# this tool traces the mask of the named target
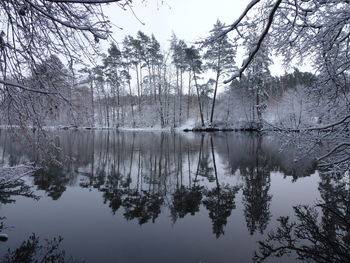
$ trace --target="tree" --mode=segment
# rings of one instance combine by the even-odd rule
[[[110,87],[113,100],[113,107],[112,111],[113,115],[113,122],[115,122],[115,107],[117,107],[117,114],[116,127],[118,127],[124,123],[124,118],[122,113],[122,121],[120,121],[120,108],[121,104],[120,102],[120,98],[122,91],[122,87],[123,81],[122,76],[123,66],[122,57],[122,53],[114,43],[110,43],[112,44],[108,50],[108,55],[104,59],[104,69],[106,76],[106,80]]]
[[[253,97],[255,97],[255,103],[253,107],[253,121],[255,121],[255,111],[257,117],[258,127],[261,128],[262,126],[262,114],[266,107],[265,101],[268,97],[267,91],[269,82],[271,77],[269,67],[272,62],[269,56],[269,52],[267,44],[262,43],[260,48],[250,63],[246,70],[248,88],[252,93]],[[246,46],[248,50],[251,50],[251,47],[255,45],[257,37],[253,30],[252,32],[246,40]]]
[[[300,62],[306,60],[313,66],[315,73],[319,76],[314,91],[323,99],[328,100],[328,105],[334,107],[334,111],[326,109],[330,112],[338,112],[330,116],[328,124],[298,131],[309,132],[334,128],[337,132],[336,137],[334,132],[328,133],[328,138],[333,139],[333,146],[328,152],[332,153],[343,152],[350,148],[344,127],[348,125],[350,118],[350,103],[338,104],[339,100],[348,101],[349,85],[349,65],[350,65],[348,44],[350,40],[349,28],[350,8],[348,0],[331,1],[291,0],[252,0],[237,20],[226,28],[220,35],[214,37],[209,41],[214,41],[223,35],[233,32],[245,40],[249,35],[252,28],[257,32],[257,42],[250,48],[248,57],[243,62],[242,67],[225,82],[227,83],[242,75],[256,57],[264,42],[269,37],[269,46],[279,54],[283,56],[286,64],[296,60]],[[338,166],[338,160],[328,160],[330,166]],[[349,161],[348,155],[344,160]],[[326,161],[324,157],[322,161]]]
[[[210,125],[213,126],[213,120],[216,98],[220,77],[225,75],[231,71],[235,69],[235,60],[236,51],[234,47],[230,42],[227,35],[223,34],[222,33],[225,25],[218,20],[217,21],[213,28],[211,38],[215,37],[217,35],[222,35],[214,42],[209,42],[207,46],[207,50],[203,57],[207,62],[207,67],[212,70],[216,73],[215,86],[214,91],[211,111],[210,118]]]
[[[9,95],[15,100],[23,100],[29,92],[34,93],[42,97],[50,95],[55,103],[62,100],[62,93],[58,90],[52,91],[46,84],[39,87],[30,87],[28,81],[28,75],[36,76],[37,66],[44,63],[48,57],[56,56],[62,57],[69,63],[69,68],[73,70],[73,64],[81,62],[86,59],[91,60],[97,52],[97,43],[101,40],[108,39],[111,34],[111,24],[101,11],[101,4],[114,2],[121,8],[130,4],[129,0],[22,0],[18,1],[0,1],[0,91],[3,97]],[[24,126],[33,123],[33,117],[24,110],[23,115]],[[42,118],[35,116],[34,122]],[[6,111],[2,113],[9,115],[11,111]],[[40,115],[40,112],[34,114]]]
[[[204,127],[205,126],[203,114],[202,105],[199,86],[197,82],[197,74],[200,74],[202,70],[202,63],[200,54],[198,50],[193,46],[185,49],[186,56],[186,60],[188,63],[193,73],[197,95],[198,104],[200,113],[201,123],[202,127]]]
[[[173,34],[172,38],[171,43],[172,61],[175,66],[176,70],[176,87],[177,93],[179,96],[179,125],[181,125],[182,117],[182,105],[183,85],[183,75],[185,70],[189,68],[190,69],[189,65],[186,61],[186,51],[187,47],[186,43],[182,40],[178,40],[175,34]]]

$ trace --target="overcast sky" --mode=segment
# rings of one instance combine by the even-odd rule
[[[247,0],[217,0],[213,1],[199,0],[148,0],[144,3],[140,0],[134,1],[133,8],[135,15],[129,9],[124,11],[114,4],[105,5],[104,12],[116,26],[123,28],[121,31],[115,27],[113,31],[114,38],[120,43],[125,35],[129,34],[135,36],[139,29],[149,35],[153,33],[158,41],[160,42],[163,49],[169,48],[169,41],[173,31],[179,39],[184,39],[189,44],[207,36],[212,28],[217,19],[226,24],[232,24],[239,16],[245,8],[249,1]],[[271,66],[270,69],[273,75],[280,75],[285,72],[277,58],[273,58],[275,65]],[[237,58],[236,61],[239,67],[243,58]]]
[[[153,33],[160,42],[162,46],[169,44],[169,40],[173,32],[177,35],[179,39],[184,39],[188,44],[206,36],[213,26],[217,19],[227,24],[231,24],[240,14],[246,6],[247,1],[241,0],[217,0],[213,1],[197,0],[167,0],[161,5],[162,0],[149,0],[145,3],[136,3],[142,1],[135,1],[133,9],[136,15],[146,25],[143,25],[135,18],[130,10],[124,11],[115,6],[111,5],[105,7],[106,13],[114,24],[123,28],[123,30],[114,30],[115,37],[119,41],[127,34],[135,35],[138,30],[143,31],[148,34]]]

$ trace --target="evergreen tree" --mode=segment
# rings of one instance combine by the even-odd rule
[[[185,51],[187,47],[186,43],[182,40],[178,40],[175,34],[173,34],[171,42],[171,46],[170,46],[172,54],[172,62],[175,66],[176,70],[176,87],[177,93],[179,97],[179,124],[181,124],[182,118],[182,105],[183,85],[183,75],[186,70],[186,69],[190,69],[190,68],[186,60],[186,53]]]
[[[120,105],[121,107],[120,99],[122,91],[123,80],[121,72],[123,69],[122,56],[121,52],[117,46],[112,42],[108,51],[108,55],[103,60],[106,77],[106,80],[110,87],[110,91],[112,95],[113,99],[113,107],[112,111],[113,119],[113,123],[115,120],[115,115],[116,115],[117,122],[116,124],[118,128],[120,124],[124,125],[123,109],[122,112],[122,121],[120,121]],[[117,114],[115,114],[115,106],[117,107]]]
[[[210,41],[207,45],[207,50],[203,57],[206,61],[206,65],[209,69],[213,70],[216,74],[215,85],[212,106],[210,118],[210,125],[213,125],[213,120],[216,98],[217,91],[220,78],[228,73],[232,72],[235,68],[235,62],[236,50],[235,48],[226,35],[220,36],[223,32],[224,24],[217,20],[212,31],[212,35],[208,38],[212,39],[217,37],[216,36],[220,37],[215,41]]]
[[[202,105],[201,101],[200,90],[197,80],[197,74],[201,73],[202,69],[202,62],[200,54],[198,50],[193,46],[189,48],[185,48],[186,60],[193,73],[197,95],[198,102],[200,114],[202,128],[203,127],[205,126],[203,115]]]

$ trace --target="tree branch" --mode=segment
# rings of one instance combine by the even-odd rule
[[[70,3],[87,4],[102,4],[107,3],[120,2],[125,0],[43,0],[48,2],[63,3]],[[126,0],[128,1],[130,0]]]
[[[208,41],[208,42],[212,42],[215,41],[225,35],[237,28],[238,25],[252,8],[261,1],[259,0],[252,0],[247,6],[246,8],[238,19],[231,25],[225,30],[224,31]]]
[[[268,22],[258,41],[258,42],[255,47],[250,53],[248,57],[244,61],[242,66],[238,73],[238,74],[233,75],[230,79],[224,81],[224,85],[232,81],[237,77],[241,77],[246,68],[248,67],[251,61],[252,61],[259,50],[263,41],[267,35],[272,24],[274,17],[275,14],[278,8],[282,1],[283,0],[277,0],[270,13],[268,18]],[[256,0],[255,1],[254,5],[258,2],[260,1]]]
[[[342,143],[336,146],[326,154],[318,158],[317,157],[317,161],[319,161],[328,157],[335,152],[335,151],[344,146],[346,147],[350,147],[350,143]]]
[[[59,93],[57,92],[52,92],[43,90],[33,89],[27,87],[17,83],[6,81],[0,79],[0,84],[2,84],[6,86],[10,86],[19,88],[26,91],[38,93],[42,94],[46,94],[47,95],[52,94],[56,95]]]

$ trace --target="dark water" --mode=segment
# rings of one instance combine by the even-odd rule
[[[14,258],[20,253],[27,253],[25,257],[43,258],[53,246],[56,254],[46,262],[80,261],[91,262],[252,262],[261,245],[257,242],[267,240],[267,234],[278,229],[280,216],[290,216],[289,220],[312,234],[315,229],[321,229],[333,242],[328,243],[321,240],[320,247],[308,239],[308,234],[297,236],[298,241],[295,245],[303,244],[311,250],[305,255],[319,254],[318,249],[329,255],[338,253],[337,246],[349,246],[349,228],[340,222],[341,215],[349,219],[350,210],[343,211],[341,205],[349,206],[349,175],[321,175],[308,158],[295,162],[296,152],[291,149],[280,152],[280,141],[272,136],[261,137],[251,134],[185,134],[138,132],[56,132],[54,142],[63,152],[57,151],[57,158],[64,164],[60,166],[53,165],[24,179],[23,184],[32,187],[33,195],[25,196],[17,195],[5,196],[0,194],[0,213],[9,241],[0,243],[0,258]],[[2,132],[0,138],[0,156],[2,164],[14,165],[43,158],[39,153],[13,142],[9,133]],[[282,258],[268,257],[266,262],[296,262],[297,253],[292,251],[289,258],[282,252]],[[308,205],[313,209],[309,214],[292,208],[298,205]],[[333,213],[321,206],[313,207],[318,203],[331,205],[337,211]],[[269,244],[278,244],[284,240],[273,239]],[[339,238],[338,231],[340,226],[345,227]],[[341,262],[350,254],[346,255],[333,262]],[[342,203],[338,200],[343,197],[347,200]]]

